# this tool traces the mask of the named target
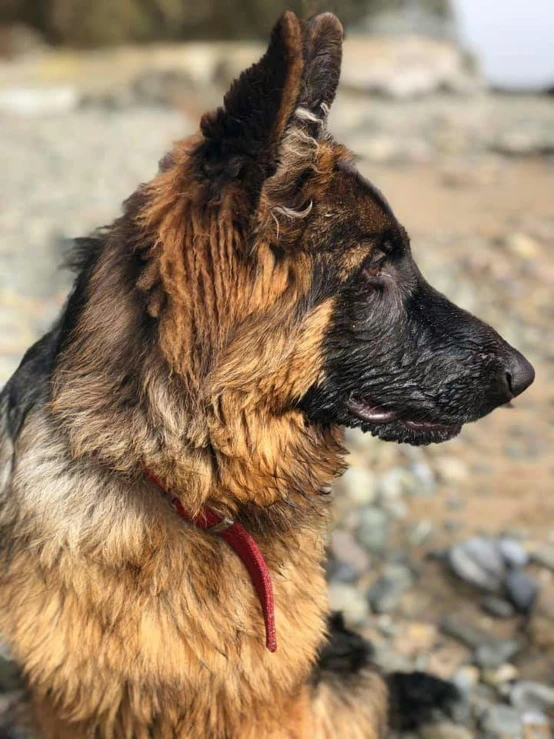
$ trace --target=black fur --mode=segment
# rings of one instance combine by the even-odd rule
[[[428,284],[414,262],[406,232],[396,220],[383,196],[357,173],[346,168],[341,174],[343,190],[358,188],[377,205],[388,224],[378,235],[367,233],[364,237],[355,218],[349,217],[331,243],[324,242],[319,251],[331,250],[337,239],[342,250],[350,244],[368,242],[368,259],[337,292],[327,271],[327,279],[314,284],[321,292],[319,299],[327,297],[327,293],[335,295],[335,311],[325,339],[325,381],[311,388],[300,404],[313,421],[359,427],[383,439],[416,444],[445,441],[458,433],[464,423],[477,420],[522,392],[533,381],[534,371],[525,358],[489,326],[452,303]],[[368,274],[368,268],[382,266],[379,275]],[[375,409],[388,417],[375,419]]]
[[[390,714],[391,726],[399,730],[409,731],[439,718],[451,717],[453,707],[460,698],[459,690],[451,683],[444,681],[426,673],[417,671],[410,673],[396,672],[386,677],[389,688]]]
[[[337,612],[330,615],[328,623],[328,639],[322,647],[317,664],[312,676],[312,681],[315,686],[324,678],[326,673],[330,673],[337,677],[347,679],[355,675],[372,664],[373,650],[370,643],[359,635],[349,630],[345,626],[342,613]]]

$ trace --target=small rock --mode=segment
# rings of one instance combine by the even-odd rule
[[[447,722],[443,722],[441,723],[431,724],[423,726],[419,732],[419,736],[422,739],[472,739],[474,736],[473,732],[462,726]]]
[[[514,657],[521,648],[521,644],[519,641],[506,639],[507,640],[499,639],[481,645],[476,648],[474,654],[475,663],[482,668],[497,668]]]
[[[463,665],[456,671],[452,677],[452,681],[456,686],[460,692],[467,695],[472,693],[479,681],[480,677],[480,671],[475,665]]]
[[[375,613],[388,613],[394,610],[397,606],[404,592],[409,588],[412,583],[413,578],[411,572],[408,568],[401,565],[389,565],[383,569],[383,573],[370,589],[368,593],[368,599],[371,605],[372,609]]]
[[[329,582],[355,583],[359,579],[359,574],[356,569],[346,562],[343,562],[333,556],[327,559],[325,566],[326,577]]]
[[[340,481],[341,490],[344,490],[350,500],[358,505],[370,505],[375,501],[376,495],[376,491],[375,476],[368,470],[361,467],[349,467],[343,475]]]
[[[438,476],[441,481],[451,484],[464,482],[469,477],[469,470],[466,464],[460,459],[454,456],[446,455],[435,459],[435,468]]]
[[[403,496],[413,485],[413,480],[407,470],[400,468],[396,468],[391,470],[381,477],[378,484],[378,492],[379,498],[383,501],[397,500]]]
[[[534,561],[541,566],[548,568],[550,570],[554,571],[554,547],[547,544],[540,545],[533,550],[531,555],[533,560]]]
[[[449,553],[449,563],[455,574],[463,580],[483,590],[491,592],[500,592],[505,575],[505,567],[503,559],[496,543],[491,539],[484,537],[475,537],[452,547]]]
[[[444,634],[453,638],[474,649],[490,641],[490,636],[485,632],[453,616],[446,616],[441,625],[441,629]]]
[[[343,583],[333,582],[329,586],[329,601],[331,610],[341,611],[344,615],[346,622],[351,625],[358,625],[364,622],[369,614],[369,609],[367,601],[357,588],[351,585]]]
[[[501,665],[497,668],[491,668],[483,670],[483,681],[487,684],[496,687],[506,683],[515,681],[520,673],[514,665],[506,663],[506,664]]]
[[[432,624],[420,622],[413,622],[407,624],[399,630],[393,642],[394,649],[399,653],[410,657],[414,657],[421,652],[425,653],[429,653],[437,641],[438,631],[436,627]]]
[[[359,542],[371,553],[381,554],[385,549],[387,544],[389,532],[389,517],[382,509],[371,506],[360,511],[359,517],[360,521],[356,533]]]
[[[369,570],[371,564],[371,560],[366,550],[357,543],[352,534],[346,531],[336,530],[331,535],[331,540],[330,549],[334,556],[342,562],[346,563],[352,567],[358,575]]]
[[[524,713],[522,719],[524,730],[523,739],[552,739],[552,733],[550,727],[550,721],[545,715],[538,712],[533,712],[531,713]]]
[[[554,709],[554,687],[531,681],[522,681],[515,684],[510,693],[510,701],[515,708],[522,712],[536,712],[534,711],[549,713]]]
[[[541,248],[539,243],[533,238],[525,233],[517,232],[509,235],[505,240],[505,244],[506,246],[512,254],[525,259],[535,259],[541,256]]]
[[[519,714],[515,709],[505,705],[493,705],[486,710],[481,721],[481,727],[491,739],[506,739],[509,737],[516,737],[520,739],[522,735],[522,723]]]
[[[499,540],[498,545],[501,554],[507,566],[517,568],[523,568],[529,563],[529,556],[518,541],[512,538],[504,537]]]
[[[529,634],[534,645],[543,649],[554,649],[554,586],[550,586],[542,590],[539,594],[534,606],[529,624]]]
[[[429,541],[433,534],[434,528],[433,522],[427,519],[423,519],[414,523],[410,528],[409,535],[410,543],[417,547]]]
[[[482,598],[481,605],[484,610],[491,615],[497,618],[512,618],[515,614],[515,610],[511,603],[500,597],[493,595],[487,595]]]
[[[506,576],[505,585],[508,596],[513,604],[519,612],[525,614],[530,612],[536,599],[539,589],[537,584],[529,574],[519,570],[509,570]]]
[[[427,495],[431,495],[435,493],[437,485],[434,472],[426,462],[420,461],[411,463],[410,470],[415,479],[413,493],[418,496]]]

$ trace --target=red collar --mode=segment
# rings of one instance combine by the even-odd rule
[[[273,653],[276,649],[276,638],[273,588],[270,573],[262,553],[252,535],[239,523],[223,517],[208,507],[204,507],[199,515],[195,517],[190,516],[185,510],[177,497],[173,497],[171,502],[179,516],[199,528],[220,537],[225,540],[238,556],[248,572],[259,599],[264,617],[267,649]],[[164,492],[169,493],[161,482],[155,475],[145,468],[145,475]]]

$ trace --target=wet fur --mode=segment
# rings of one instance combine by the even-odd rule
[[[327,484],[343,469],[342,424],[361,425],[345,413],[340,386],[372,388],[367,366],[385,374],[398,370],[381,341],[368,341],[372,325],[384,325],[378,303],[367,303],[366,267],[380,252],[382,239],[396,239],[405,274],[418,281],[405,236],[381,195],[355,173],[350,153],[331,138],[324,125],[339,79],[343,28],[329,13],[304,24],[288,12],[276,26],[266,55],[232,85],[222,108],[203,117],[198,135],[179,143],[162,162],[158,176],[131,196],[115,224],[78,244],[76,283],[56,327],[30,350],[0,396],[0,629],[29,684],[35,730],[43,739],[190,739],[307,738],[376,739],[386,732],[387,696],[364,643],[336,622],[327,625],[327,599],[322,565],[330,512]],[[265,650],[260,606],[240,561],[224,542],[183,522],[143,471],[147,466],[193,516],[204,504],[239,520],[254,534],[271,570],[275,593],[278,648],[274,655]],[[438,304],[423,282],[411,288],[404,276],[389,317],[389,338],[425,334],[417,300]],[[494,332],[470,317],[470,330],[495,348],[506,346]],[[363,358],[343,325],[363,325]],[[414,405],[403,378],[396,386],[407,409]],[[420,371],[422,348],[415,343],[412,375]],[[368,313],[353,322],[344,301]],[[451,370],[466,377],[463,361]],[[429,373],[429,398],[437,383]],[[464,421],[483,413],[468,409]]]

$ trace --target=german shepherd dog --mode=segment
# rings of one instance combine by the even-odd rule
[[[161,163],[159,174],[130,197],[113,225],[78,244],[78,278],[57,324],[27,354],[0,396],[0,631],[26,678],[36,735],[49,739],[122,739],[377,738],[386,733],[387,696],[383,681],[369,663],[362,640],[328,624],[323,559],[330,504],[326,486],[343,466],[342,427],[358,427],[385,440],[423,444],[451,439],[463,427],[520,394],[534,380],[531,364],[488,326],[451,303],[427,284],[412,258],[408,236],[381,193],[357,172],[351,153],[328,134],[325,121],[339,81],[343,30],[335,16],[322,13],[306,23],[287,12],[275,26],[266,54],[231,85],[222,107],[203,116],[198,134],[178,144]]]

